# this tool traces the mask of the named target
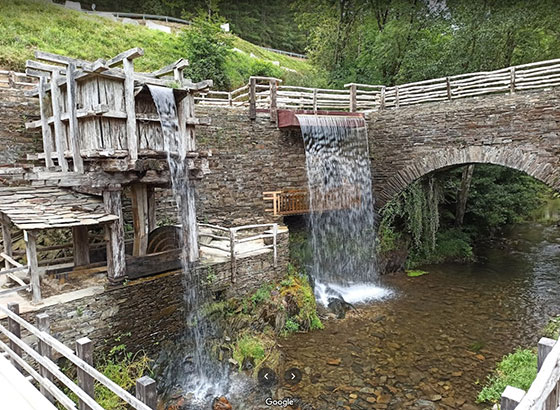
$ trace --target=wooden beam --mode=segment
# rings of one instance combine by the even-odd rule
[[[156,71],[150,73],[150,75],[154,76],[155,77],[160,77],[167,74],[171,73],[175,73],[175,70],[181,70],[185,68],[189,65],[188,61],[182,58],[173,63],[162,68]],[[177,81],[177,78],[174,79]]]
[[[76,64],[76,66],[81,67],[91,64],[89,61],[78,59],[71,58],[66,56],[63,56],[58,54],[50,53],[37,50],[39,51],[35,51],[35,58],[43,61],[47,61],[53,63],[66,65],[72,63]]]
[[[118,216],[118,219],[106,225],[108,237],[107,248],[107,272],[109,280],[114,281],[119,281],[125,278],[126,266],[125,251],[124,228],[121,195],[121,188],[113,186],[103,192],[103,198],[106,210],[109,213]]]
[[[141,256],[146,255],[148,240],[149,227],[148,216],[148,211],[149,207],[148,202],[147,184],[134,184],[132,187],[132,210],[134,234],[133,253],[134,256]]]
[[[93,343],[89,338],[85,337],[76,341],[76,355],[85,362],[90,365],[93,365]],[[95,399],[94,383],[95,379],[84,370],[78,367],[77,370],[78,384],[81,389],[91,397]],[[82,400],[79,400],[78,410],[88,410],[92,409]]]
[[[68,171],[68,164],[64,156],[64,152],[67,149],[66,138],[64,134],[64,128],[61,119],[61,107],[62,99],[60,89],[58,83],[60,76],[56,70],[52,75],[51,86],[51,99],[54,122],[55,135],[56,149],[58,157],[58,163],[64,173]]]
[[[74,172],[81,173],[84,171],[83,162],[80,152],[80,145],[78,128],[77,113],[76,88],[76,82],[75,77],[76,71],[76,67],[74,63],[69,63],[67,71],[67,111],[69,116],[68,137],[72,154]]]
[[[134,68],[132,59],[124,58],[123,63],[125,78],[124,86],[125,100],[125,109],[127,116],[127,146],[129,153],[129,158],[131,162],[135,162],[138,158],[138,140],[136,130],[135,96],[134,87]]]
[[[48,314],[44,313],[36,314],[36,327],[41,331],[50,334],[50,323]],[[52,354],[51,347],[46,343],[42,340],[38,339],[38,353],[42,356],[50,360],[52,359]],[[46,379],[53,381],[53,377],[49,371],[45,367],[40,365],[39,370],[40,375]],[[49,392],[47,388],[41,383],[40,388],[41,393],[50,401],[54,403],[54,398]]]
[[[2,230],[3,244],[3,251],[7,256],[11,258],[13,253],[13,249],[11,232],[9,223],[7,222],[6,218],[2,218],[0,222]],[[3,258],[5,259],[5,268],[11,268],[11,264],[7,258]]]
[[[270,121],[273,123],[277,123],[278,120],[277,115],[277,87],[278,85],[276,80],[270,80],[269,84],[270,88],[270,108],[269,112],[270,116]]]
[[[26,253],[28,266],[29,268],[30,282],[32,289],[32,299],[33,303],[38,303],[41,301],[40,274],[38,264],[37,254],[36,239],[36,232],[24,230],[24,240],[26,244]]]
[[[157,208],[155,190],[154,186],[148,186],[147,191],[148,213],[148,233],[156,229],[157,225],[156,212]]]
[[[54,166],[52,159],[53,146],[52,141],[51,129],[48,123],[48,118],[46,108],[46,77],[40,77],[38,86],[41,121],[42,136],[43,142],[43,149],[45,156],[45,163],[47,168],[50,168]]]
[[[114,57],[107,61],[105,65],[109,67],[113,67],[113,66],[125,61],[126,60],[132,60],[136,58],[140,57],[144,55],[144,49],[136,47],[123,52]]]
[[[351,83],[353,84],[350,84],[350,112],[356,112],[357,110],[357,86],[355,83]]]
[[[503,393],[501,397],[500,408],[502,410],[515,410],[515,409],[525,395],[525,391],[511,386],[507,386]]]
[[[255,120],[257,111],[256,110],[256,87],[257,81],[255,77],[250,77],[249,90],[249,116],[250,120]]]
[[[77,226],[72,228],[73,248],[74,267],[82,266],[90,264],[89,241],[89,237],[88,230],[87,226]]]

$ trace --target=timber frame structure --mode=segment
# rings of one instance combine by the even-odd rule
[[[36,237],[39,231],[54,228],[71,228],[73,237],[74,266],[87,266],[89,262],[88,227],[104,226],[107,249],[107,276],[112,283],[144,275],[127,266],[137,258],[144,264],[147,258],[160,258],[162,253],[147,255],[148,235],[156,226],[154,189],[170,187],[170,177],[160,118],[147,85],[172,88],[178,115],[181,140],[176,152],[169,153],[186,159],[186,179],[198,179],[208,172],[208,152],[196,152],[195,126],[209,123],[194,116],[194,95],[212,86],[212,80],[194,83],[184,78],[184,70],[189,64],[183,59],[152,73],[134,72],[134,60],[144,54],[142,49],[134,48],[108,60],[86,61],[39,51],[35,53],[36,60],[27,61],[26,75],[39,79],[37,86],[25,94],[39,98],[41,119],[26,124],[26,128],[41,128],[43,152],[27,155],[27,164],[1,170],[3,178],[10,181],[11,187],[0,187],[0,221],[3,233],[5,269],[0,273],[9,275],[21,285],[10,290],[32,290],[34,303],[41,300],[40,280],[36,247]],[[124,188],[131,193],[133,216],[134,239],[132,255],[126,255],[122,202]],[[11,232],[13,227],[23,230],[26,244],[27,267],[13,259]],[[13,275],[17,271],[24,271],[29,277],[28,284]]]

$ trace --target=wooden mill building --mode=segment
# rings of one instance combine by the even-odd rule
[[[208,167],[206,153],[196,151],[195,126],[204,122],[194,117],[194,94],[209,89],[211,81],[194,83],[184,78],[184,70],[188,63],[182,59],[155,72],[143,73],[134,71],[134,60],[143,55],[143,49],[133,48],[108,60],[86,61],[40,51],[35,53],[36,60],[27,62],[27,75],[38,79],[37,86],[27,94],[38,97],[40,104],[40,120],[27,123],[26,128],[40,128],[42,135],[42,152],[28,156],[28,162],[18,167],[5,169],[3,176],[12,182],[0,188],[0,216],[4,245],[2,255],[7,267],[0,273],[8,275],[21,285],[10,290],[31,289],[34,303],[41,300],[40,271],[37,259],[37,234],[43,230],[67,228],[72,232],[73,267],[90,264],[89,234],[93,229],[103,227],[106,244],[106,267],[109,280],[116,282],[142,275],[141,266],[157,266],[162,258],[170,257],[161,253],[148,254],[148,235],[156,226],[154,190],[171,185],[160,119],[148,88],[150,84],[173,88],[182,142],[178,148],[185,152],[175,153],[186,159],[188,174],[185,178],[200,179]],[[132,199],[133,243],[131,254],[126,255],[123,216],[123,192],[126,188]],[[27,267],[16,261],[12,253],[12,233],[16,229],[23,231],[26,247]],[[21,276],[22,271],[29,282]]]

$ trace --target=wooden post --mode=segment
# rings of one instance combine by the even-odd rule
[[[24,230],[24,240],[26,244],[26,250],[27,262],[29,270],[30,281],[32,289],[32,301],[35,303],[39,303],[41,300],[40,278],[38,266],[36,243],[36,234],[34,231],[30,231]]]
[[[399,88],[397,85],[395,88],[395,107],[398,108],[399,106]]]
[[[542,337],[538,343],[538,349],[537,353],[538,357],[537,364],[537,372],[540,370],[546,358],[551,351],[557,341],[553,339]],[[558,387],[556,386],[552,391],[546,400],[544,409],[552,409],[556,410],[556,403],[558,392]]]
[[[156,229],[157,225],[156,211],[157,209],[156,201],[155,188],[150,186],[147,189],[148,214],[148,233]]]
[[[256,112],[257,114],[256,107],[256,78],[252,77],[250,78],[249,89],[249,116],[250,120],[256,120]]]
[[[235,230],[234,228],[230,228],[230,254],[231,282],[235,284],[236,269],[236,265],[235,244]]]
[[[156,382],[151,378],[147,376],[143,376],[137,380],[136,385],[136,398],[140,400],[150,408],[155,410],[157,405],[157,399]]]
[[[141,256],[146,255],[148,240],[149,221],[148,220],[148,193],[146,184],[134,184],[132,187],[132,210],[134,234],[133,253],[134,256]]]
[[[10,227],[7,218],[3,217],[0,222],[2,228],[3,246],[3,250],[6,255],[12,257],[13,252],[12,243],[12,239]],[[5,268],[7,269],[11,268],[11,263],[7,260],[5,260]]]
[[[276,79],[272,80],[271,79],[269,83],[270,87],[270,121],[273,123],[277,123],[277,88],[278,84]]]
[[[67,86],[67,111],[69,124],[68,129],[68,139],[70,142],[70,146],[72,153],[74,172],[81,173],[84,171],[83,162],[80,151],[79,131],[78,130],[76,91],[76,83],[75,76],[76,68],[75,63],[68,63],[66,72]]]
[[[503,393],[501,397],[500,410],[514,410],[515,408],[520,402],[525,394],[525,391],[511,386],[507,386]]]
[[[277,242],[278,228],[278,224],[274,224],[273,227],[273,246],[274,264],[275,269],[277,266]]]
[[[80,266],[89,265],[90,261],[89,237],[88,230],[87,226],[77,226],[72,228],[73,248],[74,267]]]
[[[39,83],[38,87],[41,118],[42,137],[43,143],[43,149],[45,156],[45,164],[47,168],[52,168],[54,165],[52,158],[53,147],[51,129],[48,123],[48,117],[46,107],[46,78],[42,76],[39,79]]]
[[[19,339],[21,337],[21,333],[20,324],[14,320],[8,317],[8,330],[13,334]],[[14,342],[10,340],[9,343],[9,347],[20,357],[22,357],[22,349]],[[14,302],[10,302],[7,306],[9,310],[19,316],[19,304]],[[19,370],[23,370],[15,360],[11,359],[12,364]]]
[[[123,61],[123,66],[125,77],[124,85],[125,107],[127,118],[127,139],[128,157],[131,162],[135,162],[138,158],[138,141],[136,129],[135,97],[134,90],[134,69],[133,60],[126,57]]]
[[[385,107],[385,102],[386,86],[382,86],[381,88],[380,99],[380,110],[383,110]]]
[[[76,355],[90,365],[93,365],[93,343],[89,338],[86,337],[76,340]],[[95,399],[94,386],[94,378],[85,371],[78,367],[77,370],[78,384],[81,389],[91,397]],[[79,400],[79,410],[90,410],[91,408],[81,400]]]
[[[515,87],[516,89],[515,80],[516,72],[515,67],[511,67],[510,70],[510,93],[515,93]]]
[[[121,187],[113,186],[103,192],[103,198],[105,206],[107,212],[117,216],[118,219],[106,225],[108,235],[107,250],[107,271],[109,280],[116,281],[123,279],[126,271],[125,246],[124,235],[124,228],[121,197]]]
[[[53,71],[51,78],[51,97],[52,109],[54,120],[55,139],[58,164],[61,168],[63,172],[68,172],[68,164],[65,157],[65,151],[67,150],[66,137],[65,137],[63,124],[61,118],[61,107],[62,99],[59,85],[60,75],[58,71]]]
[[[450,100],[452,99],[451,86],[449,77],[446,77],[446,82],[447,96],[448,100]]]
[[[318,106],[317,97],[318,91],[315,87],[313,90],[313,110],[315,114],[317,111],[317,104]]]
[[[232,93],[230,92],[228,92],[228,104],[229,106],[233,106],[233,104]]]
[[[49,318],[48,314],[42,313],[36,315],[36,325],[39,330],[48,334],[50,334],[50,325]],[[38,353],[44,357],[50,360],[52,357],[51,347],[46,343],[40,339],[38,341]],[[53,378],[51,374],[45,367],[40,365],[39,370],[41,376],[53,382]],[[40,389],[41,393],[50,401],[54,403],[54,398],[41,383]]]
[[[350,112],[356,112],[357,110],[357,87],[355,83],[351,83],[353,84],[350,84]]]

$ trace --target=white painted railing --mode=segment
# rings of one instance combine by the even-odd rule
[[[19,316],[19,304],[11,303],[8,307],[0,306],[0,314],[7,316],[7,328],[0,323],[0,332],[8,341],[0,341],[0,351],[11,360],[13,365],[22,373],[27,374],[38,383],[41,393],[54,403],[56,400],[63,408],[73,410],[86,408],[94,410],[105,410],[95,401],[94,382],[102,384],[132,408],[140,410],[151,410],[156,408],[157,400],[155,381],[145,376],[137,380],[136,387],[136,397],[132,395],[93,367],[93,342],[87,338],[82,338],[76,341],[76,353],[56,339],[50,335],[50,326],[48,314],[38,314],[36,318],[37,328]],[[78,378],[77,384],[62,372],[58,366],[52,359],[53,351],[63,356],[76,366]],[[20,337],[22,328],[38,339],[36,349]],[[54,381],[56,379],[78,397],[78,405],[64,393]]]
[[[538,344],[538,372],[536,377],[528,391],[526,392],[520,389],[508,386],[502,395],[501,402],[501,410],[558,410],[560,403],[560,343],[555,340],[547,338],[541,338]]]

